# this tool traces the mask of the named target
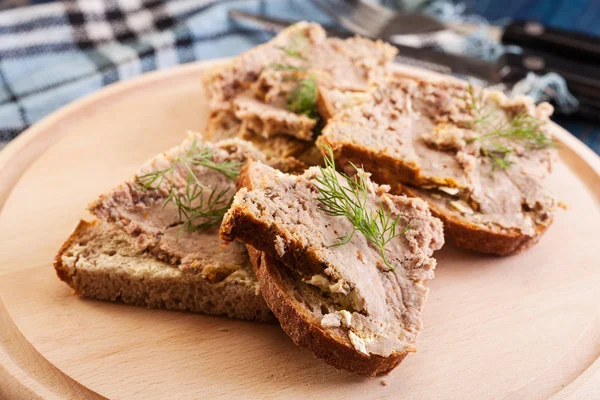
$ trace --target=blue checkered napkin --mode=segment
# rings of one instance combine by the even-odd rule
[[[272,35],[243,27],[229,20],[226,13],[231,8],[290,20],[311,20],[325,24],[332,24],[332,20],[308,0],[78,0],[66,2],[59,1],[0,12],[0,148],[25,129],[53,111],[108,84],[146,72],[192,61],[233,55],[269,39]],[[567,120],[562,122],[568,129],[600,154],[600,126]]]
[[[305,0],[244,1],[176,0],[167,1],[155,0],[81,0],[70,2],[58,2],[0,12],[0,148],[29,126],[60,107],[108,84],[154,70],[192,61],[233,55],[271,38],[271,34],[248,30],[227,19],[227,11],[232,8],[292,19],[311,18],[321,22],[331,22],[311,3]]]

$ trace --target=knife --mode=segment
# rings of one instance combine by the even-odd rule
[[[491,84],[501,83],[503,74],[507,74],[507,70],[501,71],[498,64],[464,56],[455,55],[427,48],[419,48],[396,44],[391,44],[398,49],[399,53],[397,60],[399,62],[422,67],[433,71],[450,74],[471,76]],[[257,29],[277,33],[296,22],[257,15],[237,10],[230,10],[227,15],[234,20],[248,24]],[[323,26],[328,36],[343,38],[353,37],[355,34],[332,27]]]
[[[394,37],[411,36],[419,37],[426,42],[428,36],[442,34],[458,36],[471,33],[480,26],[466,23],[447,23],[427,14],[419,13],[407,13],[392,9],[371,0],[312,0],[316,4],[348,30],[368,37],[376,37],[395,43]],[[544,25],[536,21],[518,21],[512,21],[504,27],[490,25],[486,26],[492,39],[508,44],[517,45],[525,49],[535,50],[545,52],[565,58],[577,60],[581,63],[597,64],[600,60],[600,37],[593,36]]]
[[[513,21],[506,26],[502,34],[501,39],[503,43],[517,45],[524,48],[533,49],[561,56],[561,57],[576,60],[581,63],[596,64],[600,63],[600,37],[597,37],[585,34],[546,26],[536,21]]]
[[[397,44],[393,44],[398,50],[399,54],[396,61],[400,63],[412,65],[438,72],[457,75],[463,77],[473,77],[488,85],[505,84],[508,88],[512,86],[531,72],[541,75],[551,72],[558,73],[566,79],[569,89],[579,100],[580,104],[576,112],[571,115],[595,121],[600,123],[600,69],[548,54],[524,49],[521,54],[506,54],[498,60],[493,62],[477,59],[471,57],[446,53],[430,48],[418,48]],[[270,31],[276,33],[296,22],[280,19],[260,16],[232,9],[229,13],[230,18],[250,25],[257,29]],[[324,27],[329,36],[344,38],[355,36],[354,34],[331,27]]]

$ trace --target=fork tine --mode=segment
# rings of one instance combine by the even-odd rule
[[[350,32],[366,36],[371,36],[371,31],[364,26],[364,22],[360,23],[360,16],[356,15],[355,5],[344,0],[313,0],[314,3],[321,8],[332,17],[337,20],[339,24]],[[365,25],[369,26],[372,24],[367,24]]]
[[[351,9],[347,3],[343,0],[312,0],[314,4],[315,4],[322,9],[332,17],[337,19],[341,16],[351,14]]]
[[[354,33],[369,37],[377,37],[379,33],[394,16],[394,12],[384,7],[361,0],[312,0],[319,6],[332,16],[337,19],[342,26],[348,30]]]
[[[379,34],[388,23],[394,16],[393,12],[385,8],[377,7],[370,3],[358,0],[354,0],[355,8],[349,19],[351,19],[353,24],[359,27],[362,32],[361,34],[374,38],[379,36]]]

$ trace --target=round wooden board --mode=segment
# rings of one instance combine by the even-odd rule
[[[52,258],[79,218],[89,218],[85,211],[86,203],[131,175],[144,160],[181,141],[187,129],[202,129],[207,114],[200,77],[207,63],[197,63],[117,84],[62,110],[30,129],[0,153],[0,205],[6,199],[0,217],[0,292],[4,304],[0,312],[0,398],[100,398],[186,399],[223,397],[264,398],[357,398],[480,399],[569,398],[600,398],[600,254],[598,250],[600,219],[600,159],[565,131],[556,126],[556,136],[561,142],[560,161],[548,184],[570,208],[559,212],[553,225],[538,245],[522,254],[508,258],[485,257],[446,246],[437,256],[439,263],[423,316],[425,327],[418,340],[418,352],[411,355],[383,381],[358,377],[329,367],[292,343],[278,326],[236,321],[201,315],[147,309],[82,299],[72,295],[71,289],[57,279],[51,264]]]

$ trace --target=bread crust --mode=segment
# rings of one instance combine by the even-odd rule
[[[257,281],[256,288],[250,288],[237,281],[230,281],[223,284],[211,282],[200,274],[179,272],[177,268],[165,265],[164,268],[173,268],[174,273],[145,276],[143,280],[124,269],[118,268],[120,264],[108,265],[103,268],[90,268],[83,265],[65,265],[63,260],[74,254],[68,254],[77,244],[87,246],[81,242],[88,240],[92,241],[99,221],[88,222],[82,220],[62,246],[53,261],[53,265],[59,278],[73,288],[76,293],[82,296],[100,300],[119,301],[128,304],[153,308],[164,308],[173,310],[197,312],[263,322],[275,322],[275,318],[258,292]],[[144,267],[144,260],[139,260],[140,266]],[[86,258],[78,253],[77,257]]]
[[[514,229],[499,231],[492,230],[482,225],[474,224],[465,219],[437,206],[433,203],[429,202],[429,207],[433,215],[439,218],[443,222],[445,235],[448,241],[454,245],[461,248],[494,255],[505,256],[515,254],[525,250],[537,243],[543,234],[551,224],[552,220],[548,221],[546,225],[537,224],[535,230],[534,236],[525,235],[518,230]],[[397,191],[412,197],[419,197],[419,193],[406,185],[397,185]]]
[[[525,250],[537,243],[540,238],[551,224],[552,220],[545,224],[536,224],[534,236],[525,235],[517,229],[499,230],[493,230],[482,225],[473,224],[465,218],[460,217],[428,201],[428,203],[433,215],[441,219],[444,226],[444,234],[448,241],[461,248],[488,254],[503,256],[515,254]],[[336,161],[342,166],[346,165],[351,161],[362,166],[371,173],[374,181],[391,185],[395,193],[399,193],[414,197],[420,197],[419,192],[404,184],[418,185],[432,183],[420,180],[418,166],[403,163],[388,156],[375,154],[369,150],[350,144],[331,143],[326,137],[322,136],[316,141],[320,147],[327,146],[332,148]],[[456,186],[455,182],[441,181],[436,184],[452,187]]]
[[[379,184],[390,184],[390,185],[403,183],[410,184],[417,186],[425,184],[432,184],[431,179],[427,180],[421,178],[419,165],[412,163],[406,163],[385,154],[379,154],[367,148],[350,143],[339,143],[330,141],[328,137],[324,136],[320,136],[317,140],[317,145],[325,155],[323,148],[328,147],[332,149],[336,162],[342,167],[349,165],[351,162],[360,166],[371,174],[372,179]],[[451,179],[440,179],[436,183],[440,185],[453,187],[457,185],[455,181]]]
[[[70,276],[67,270],[63,264],[62,259],[70,247],[72,247],[75,242],[77,238],[82,236],[83,232],[94,227],[98,222],[97,220],[90,222],[81,219],[71,234],[63,244],[60,248],[57,254],[53,260],[53,266],[56,272],[59,279],[66,283],[72,287],[73,283],[72,276]]]
[[[299,306],[293,295],[284,289],[279,269],[284,267],[277,261],[265,253],[259,251],[251,246],[247,245],[250,258],[256,272],[264,299],[279,321],[282,328],[295,344],[312,352],[315,357],[338,369],[347,370],[360,375],[369,377],[387,374],[397,366],[409,352],[396,352],[387,357],[372,354],[367,355],[356,350],[352,345],[338,340],[319,326],[310,322],[309,317]]]

